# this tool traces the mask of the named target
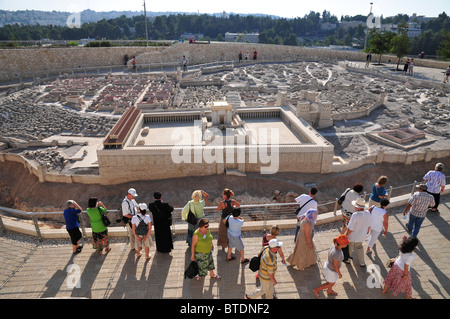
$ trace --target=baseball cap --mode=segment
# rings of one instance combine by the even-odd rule
[[[284,244],[276,239],[271,239],[269,242],[269,248],[282,247],[283,245]]]
[[[138,196],[136,190],[134,188],[130,188],[128,191],[128,194],[133,195],[131,196],[136,197]]]
[[[145,203],[139,203],[139,206],[140,210],[147,210],[148,207],[147,206]]]

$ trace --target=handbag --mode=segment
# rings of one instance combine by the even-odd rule
[[[197,223],[196,218],[194,214],[191,210],[190,205],[189,206],[189,210],[186,221],[190,224],[192,225],[196,225]]]
[[[386,266],[387,268],[391,268],[393,265],[395,261],[398,257],[399,256],[392,258],[391,258],[386,262]]]
[[[109,219],[106,215],[104,215],[100,209],[100,208],[97,207],[97,209],[98,209],[101,216],[101,219],[103,223],[105,226],[109,226],[111,223]]]
[[[229,219],[231,215],[227,215],[229,216],[226,218],[225,226],[228,228],[229,228]]]

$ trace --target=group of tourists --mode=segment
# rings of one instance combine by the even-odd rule
[[[312,290],[317,299],[323,289],[330,295],[337,294],[332,288],[342,275],[340,269],[343,262],[349,264],[356,256],[360,266],[365,268],[364,255],[372,253],[372,249],[381,233],[387,235],[389,224],[387,208],[390,203],[388,192],[385,188],[388,178],[381,175],[374,184],[368,204],[361,195],[363,188],[362,183],[355,183],[352,187],[345,190],[338,201],[341,207],[343,226],[340,234],[333,239],[327,258],[323,265],[323,271],[326,282]],[[282,248],[284,244],[277,239],[281,229],[275,225],[262,238],[262,248],[258,256],[259,264],[256,275],[261,283],[254,292],[245,295],[249,299],[263,296],[274,299],[278,254],[282,262],[300,270],[316,264],[317,260],[314,242],[314,229],[318,215],[318,204],[315,197],[318,192],[317,187],[312,187],[307,194],[302,194],[295,199],[299,206],[296,211],[297,225],[294,237],[295,247],[286,259]],[[434,169],[426,173],[421,184],[417,185],[417,191],[411,197],[402,215],[410,214],[406,227],[410,237],[404,236],[399,246],[399,255],[392,264],[384,283],[383,293],[390,291],[395,295],[406,292],[406,298],[412,298],[411,277],[411,265],[415,258],[413,251],[419,243],[418,236],[421,225],[428,211],[437,211],[441,194],[445,187],[445,176],[442,172],[444,165],[438,162]],[[173,207],[163,201],[160,192],[154,192],[154,201],[148,204],[136,202],[137,192],[131,187],[122,202],[122,220],[128,229],[130,247],[140,258],[143,248],[146,260],[151,257],[149,250],[153,243],[151,231],[153,226],[157,252],[168,253],[174,248],[171,230]],[[213,256],[214,246],[209,220],[205,218],[204,208],[209,198],[209,194],[202,190],[195,190],[181,212],[181,218],[188,223],[186,242],[190,249],[190,260],[197,263],[198,271],[194,278],[199,281],[208,274],[213,279],[220,279],[222,275],[216,274]],[[234,192],[226,187],[222,193],[222,199],[216,210],[220,213],[217,243],[223,250],[227,249],[226,262],[235,259],[232,250],[239,251],[240,263],[245,264],[250,261],[246,256],[241,230],[244,223],[239,202],[233,198]],[[110,252],[107,224],[104,219],[108,208],[95,197],[89,199],[86,211],[91,223],[93,243],[93,248],[100,254]],[[69,199],[64,215],[74,254],[80,253],[83,247],[78,243],[82,236],[78,228],[78,215],[82,210],[79,204]],[[365,253],[362,244],[366,242],[367,247]]]

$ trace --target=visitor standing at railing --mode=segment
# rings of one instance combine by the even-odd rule
[[[149,250],[152,245],[151,231],[152,223],[150,215],[147,214],[147,205],[144,203],[140,203],[138,206],[139,213],[132,217],[132,225],[133,235],[135,236],[136,244],[136,256],[139,258],[141,255],[141,251],[144,247],[145,255],[146,260],[150,259],[150,255]]]
[[[126,197],[123,200],[121,205],[123,217],[125,218],[124,221],[126,225],[129,236],[130,250],[136,250],[136,242],[135,237],[133,234],[131,221],[132,217],[138,213],[138,205],[135,199],[138,195],[134,188],[130,188],[127,193]]]
[[[313,209],[317,211],[317,203],[314,199],[318,191],[317,187],[312,187],[309,192],[309,194],[303,194],[299,196],[295,199],[298,204],[299,204],[299,208],[296,210],[297,220],[297,225],[294,237],[294,241],[296,241],[298,231],[300,230],[300,224],[301,220],[300,219],[302,215],[310,209]]]
[[[67,207],[64,211],[63,215],[66,223],[66,229],[69,234],[71,241],[73,250],[73,254],[77,254],[80,253],[83,247],[82,245],[79,245],[79,240],[83,237],[79,228],[79,215],[82,211],[82,208],[73,200],[67,200]]]
[[[433,196],[435,201],[435,205],[430,209],[437,212],[440,201],[440,193],[444,191],[446,183],[446,179],[444,174],[442,172],[444,165],[441,163],[437,163],[434,170],[430,170],[423,178],[423,179],[427,186],[427,192]]]
[[[386,176],[380,176],[377,181],[373,186],[372,189],[372,193],[370,197],[369,203],[369,207],[373,205],[380,207],[380,202],[382,198],[386,198],[388,197],[388,193],[385,188],[387,181],[388,180]]]
[[[152,212],[153,218],[153,223],[155,235],[156,249],[158,252],[165,253],[169,253],[173,248],[173,240],[171,231],[172,219],[172,213],[174,209],[171,205],[162,201],[162,194],[159,192],[154,192],[154,202],[149,204],[148,208]]]
[[[243,217],[240,217],[241,213],[241,208],[233,208],[231,213],[222,223],[228,222],[228,228],[227,233],[229,241],[229,245],[227,255],[227,262],[235,258],[231,256],[232,248],[235,248],[235,252],[239,249],[241,260],[240,258],[241,264],[247,263],[249,260],[245,256],[244,246],[241,235],[242,234],[241,229],[244,223]]]
[[[227,229],[225,225],[225,220],[232,212],[234,207],[240,207],[240,203],[230,197],[234,196],[234,192],[226,187],[222,194],[223,200],[218,206],[216,210],[221,212],[218,233],[217,246],[221,246],[223,250],[228,247],[228,242]]]
[[[343,219],[343,225],[341,233],[344,234],[347,230],[348,222],[350,221],[351,215],[355,212],[355,208],[352,202],[357,199],[361,197],[361,193],[363,190],[363,183],[355,183],[352,188],[347,188],[344,192],[339,199],[341,202],[341,211]]]
[[[204,208],[209,198],[208,194],[202,190],[195,190],[192,194],[192,198],[183,208],[181,214],[181,218],[187,222],[188,215],[190,211],[194,214],[195,218],[195,224],[188,223],[188,226],[186,242],[187,242],[189,247],[191,247],[192,241],[192,237],[194,232],[197,228],[198,221],[205,216]],[[204,197],[204,199],[201,198]]]
[[[102,254],[104,248],[106,253],[110,251],[109,243],[108,229],[104,224],[102,220],[102,215],[107,213],[107,210],[104,204],[95,197],[91,197],[88,201],[88,207],[86,211],[90,219],[93,239],[93,247],[97,253]]]

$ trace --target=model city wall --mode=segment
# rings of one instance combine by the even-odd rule
[[[93,72],[102,67],[102,72],[106,71],[105,67],[119,67],[124,65],[123,59],[125,55],[136,56],[136,62],[138,66],[153,64],[173,64],[180,63],[184,54],[188,59],[190,64],[199,64],[220,61],[237,61],[239,52],[258,51],[258,60],[277,62],[300,61],[365,61],[366,54],[359,51],[352,51],[263,44],[233,43],[222,43],[200,44],[177,43],[169,47],[98,47],[92,48],[84,47],[50,48],[0,49],[0,82],[21,81],[58,75],[66,73]],[[448,66],[448,62],[423,59],[416,59],[416,65],[438,68],[445,70]],[[397,62],[397,57],[390,55],[382,55],[381,63]],[[374,63],[378,61],[378,54],[371,59]],[[249,63],[244,60],[243,63]]]

